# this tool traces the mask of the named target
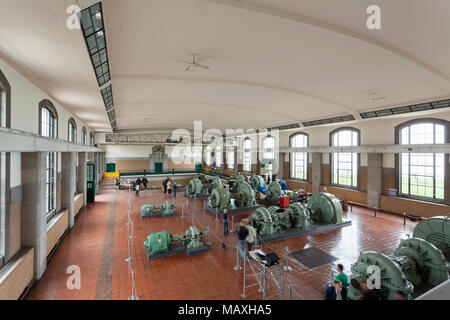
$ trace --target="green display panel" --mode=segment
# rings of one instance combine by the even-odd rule
[[[116,164],[114,163],[108,163],[107,165],[106,172],[110,173],[112,172],[116,172]]]

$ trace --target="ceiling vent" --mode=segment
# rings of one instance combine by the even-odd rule
[[[438,109],[443,108],[450,107],[450,99],[446,99],[448,100],[443,100],[418,104],[399,107],[372,111],[360,113],[362,119],[366,119],[386,116],[393,115],[409,113],[428,110]]]
[[[301,123],[306,127],[317,126],[322,125],[329,124],[345,122],[350,121],[356,120],[355,119],[353,115],[344,115],[346,116],[342,116],[329,118],[318,120],[308,121]]]

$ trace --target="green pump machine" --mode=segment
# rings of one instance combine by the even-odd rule
[[[88,161],[86,171],[87,169],[87,202],[95,202],[95,196],[97,195],[98,191],[98,184],[97,167],[95,163],[96,162],[89,162]]]

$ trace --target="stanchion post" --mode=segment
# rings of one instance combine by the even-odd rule
[[[232,215],[231,220],[232,222],[231,227],[231,231],[229,232],[235,232],[234,227],[234,218]]]
[[[219,221],[218,216],[218,209],[216,206],[215,210],[216,218],[215,220],[216,222]]]
[[[182,204],[182,214],[181,218],[185,219],[184,218],[184,201]]]
[[[239,246],[237,246],[236,249],[236,264],[234,268],[235,271],[236,269],[236,271],[241,269],[241,266],[239,264]]]
[[[246,293],[246,254],[245,249],[244,247],[244,251],[243,266],[243,292],[242,297],[243,299],[247,298]]]
[[[289,291],[289,300],[292,300],[292,286],[290,283],[288,287]]]
[[[288,260],[289,262],[289,250],[288,246],[286,246],[285,251],[286,258],[285,259],[286,263],[285,261],[284,271],[291,271],[292,269],[289,265]]]
[[[403,213],[404,221],[404,226],[406,226],[406,213]]]
[[[204,210],[203,211],[205,215],[206,212],[206,202],[204,199]]]

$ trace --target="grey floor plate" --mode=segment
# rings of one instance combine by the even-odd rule
[[[315,247],[311,247],[306,249],[294,252],[292,254],[298,262],[310,269],[311,269],[333,262],[339,259]]]

